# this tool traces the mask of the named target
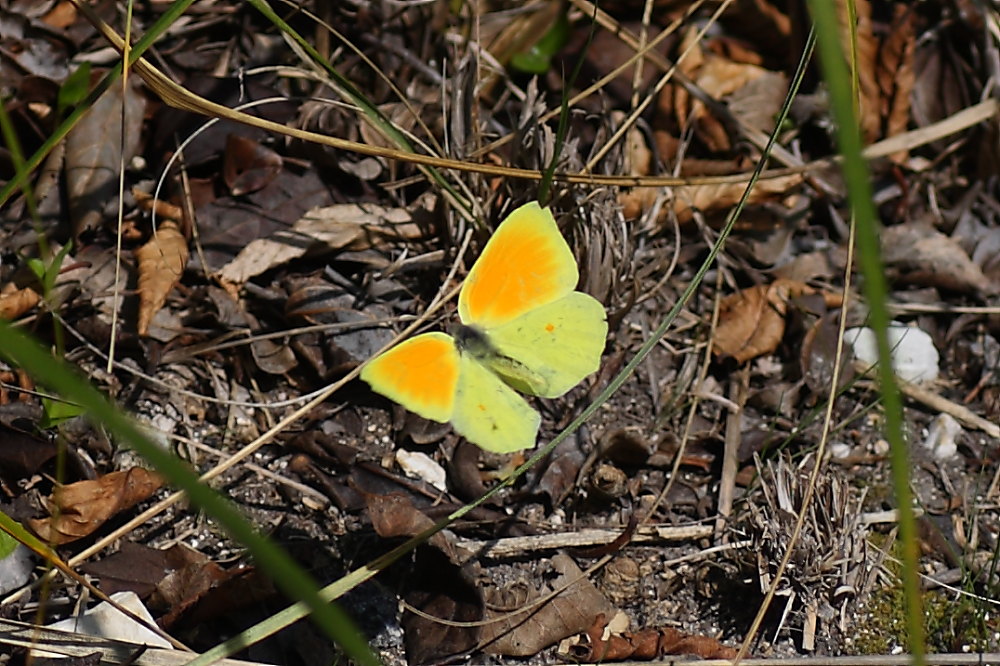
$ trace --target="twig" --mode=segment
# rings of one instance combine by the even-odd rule
[[[897,378],[900,389],[906,396],[935,410],[946,413],[967,426],[981,430],[994,439],[1000,439],[1000,425],[977,415],[964,406],[922,387]],[[854,367],[857,372],[864,374],[870,370],[870,365],[860,361],[854,361]]]
[[[515,556],[534,551],[551,550],[568,547],[588,547],[607,544],[615,540],[620,534],[622,530],[593,528],[561,533],[507,538],[483,541],[473,539],[457,538],[454,543],[461,548],[475,553],[478,557],[501,558]],[[713,527],[709,525],[659,526],[644,525],[637,528],[631,543],[671,542],[686,541],[712,536]]]
[[[191,652],[156,648],[149,648],[136,657],[136,652],[143,649],[142,645],[100,637],[96,637],[37,626],[33,624],[0,618],[0,645],[15,646],[79,657],[100,653],[102,663],[120,664],[131,663],[140,666],[180,666],[189,662],[193,656]],[[231,659],[221,659],[215,663],[222,666],[255,666],[254,662]]]
[[[724,529],[732,513],[733,502],[736,494],[735,484],[739,465],[738,456],[740,444],[742,440],[742,415],[749,388],[749,370],[745,367],[731,377],[730,392],[730,400],[736,408],[729,411],[726,418],[725,445],[721,476],[718,494],[718,516],[715,527],[717,532],[723,539],[728,538]]]

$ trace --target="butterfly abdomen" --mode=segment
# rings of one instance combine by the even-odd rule
[[[547,380],[541,375],[533,371],[519,361],[498,351],[490,341],[486,333],[472,326],[460,325],[453,332],[460,353],[469,355],[501,377],[508,385],[523,393],[534,395],[544,394],[547,387]]]

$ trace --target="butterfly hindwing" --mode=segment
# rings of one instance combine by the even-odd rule
[[[452,425],[456,431],[468,440],[486,450],[503,453],[530,448],[535,445],[541,416],[519,395],[490,370],[469,355],[461,354],[460,369]]]
[[[507,372],[502,364],[492,364],[493,368],[505,377],[512,386],[525,393],[550,398],[561,396],[587,376],[598,369],[607,334],[607,324],[605,310],[597,300],[581,292],[572,292],[557,301],[535,309],[502,326],[485,332],[488,342],[501,357],[512,359],[527,372]]]

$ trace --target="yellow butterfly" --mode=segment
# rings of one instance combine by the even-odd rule
[[[602,305],[593,297],[574,290],[578,281],[577,264],[549,209],[533,201],[515,210],[500,224],[471,269],[460,291],[458,309],[461,323],[454,337],[440,332],[420,334],[376,357],[363,368],[360,376],[376,391],[425,418],[442,423],[450,421],[454,429],[469,441],[491,452],[510,452],[534,447],[541,416],[514,390],[548,399],[560,396],[598,369],[607,334],[606,314]]]

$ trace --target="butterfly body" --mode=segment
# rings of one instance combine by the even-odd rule
[[[424,333],[408,340],[370,361],[360,375],[373,389],[425,418],[440,422],[450,421],[457,432],[484,449],[503,452],[534,447],[540,420],[539,414],[515,391],[551,399],[562,395],[598,368],[608,329],[603,305],[588,295],[574,290],[578,279],[577,265],[550,212],[533,202],[520,207],[501,223],[470,271],[459,295],[459,325],[453,337],[443,333]]]

